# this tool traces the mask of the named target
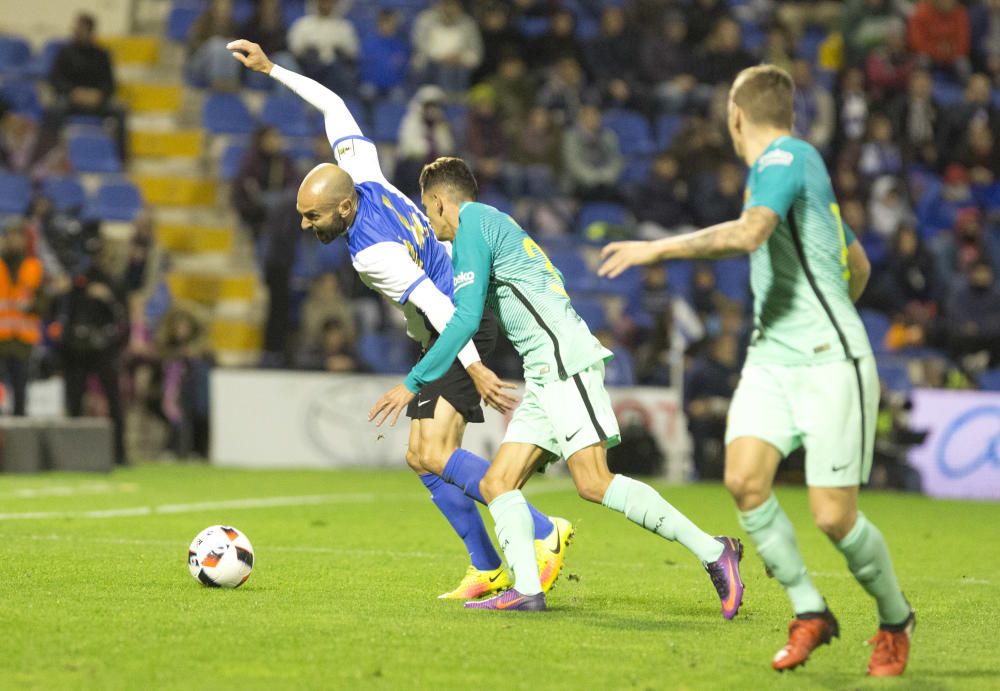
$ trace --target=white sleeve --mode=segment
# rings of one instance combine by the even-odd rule
[[[409,301],[421,310],[439,334],[443,333],[455,310],[453,302],[437,288],[431,280],[423,280],[410,292]],[[462,348],[457,357],[465,368],[482,360],[472,339]]]
[[[427,280],[427,274],[414,262],[407,249],[399,242],[378,242],[367,247],[353,256],[353,265],[357,272],[367,278],[370,286],[392,301],[403,304],[407,301],[412,290],[421,282]]]

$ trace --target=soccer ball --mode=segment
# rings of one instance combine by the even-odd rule
[[[192,576],[201,583],[209,587],[235,588],[243,584],[250,576],[254,561],[253,547],[247,537],[237,529],[229,526],[215,525],[205,529],[196,536],[189,547],[189,569]]]

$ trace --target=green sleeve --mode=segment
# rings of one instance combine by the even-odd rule
[[[443,376],[455,360],[459,352],[471,339],[477,331],[483,315],[492,264],[492,252],[483,235],[478,221],[467,226],[460,225],[453,248],[454,297],[455,311],[444,330],[435,343],[411,371],[405,381],[406,387],[415,394],[425,385]]]
[[[790,152],[782,149],[775,149],[761,156],[753,167],[748,183],[749,195],[744,208],[748,209],[759,206],[770,208],[782,219],[786,218],[791,206],[802,187],[804,162],[802,154],[794,155]]]

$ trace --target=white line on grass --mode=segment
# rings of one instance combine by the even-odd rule
[[[366,493],[362,494],[337,494],[288,496],[219,500],[208,502],[127,507],[113,509],[80,511],[48,511],[0,513],[0,520],[31,520],[65,518],[79,518],[96,519],[163,514],[191,513],[221,509],[265,508],[340,503],[360,503],[373,502],[378,499],[375,494]]]

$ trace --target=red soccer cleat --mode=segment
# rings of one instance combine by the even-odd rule
[[[813,650],[821,645],[830,643],[833,637],[839,637],[839,623],[828,609],[821,613],[798,614],[789,624],[789,641],[774,657],[772,661],[772,668],[780,672],[792,669],[804,664]]]
[[[868,675],[873,676],[897,676],[902,674],[906,668],[912,635],[915,625],[915,616],[913,611],[902,625],[889,627],[883,625],[874,637],[866,643],[876,646],[868,664]]]

